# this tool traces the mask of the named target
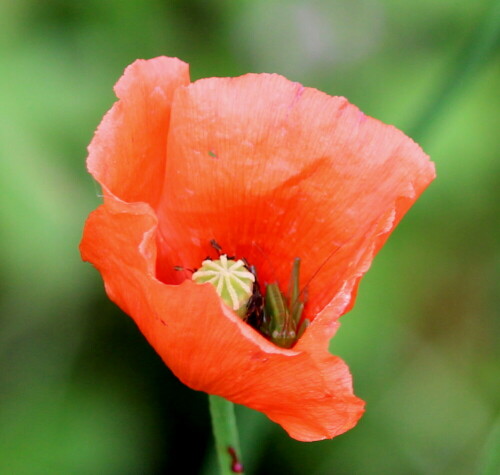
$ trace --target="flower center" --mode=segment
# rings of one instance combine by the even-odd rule
[[[192,279],[196,282],[200,284],[208,282],[215,286],[218,294],[225,303],[241,317],[245,317],[247,312],[247,305],[253,294],[253,285],[255,281],[255,276],[245,267],[245,263],[241,259],[236,261],[228,258],[225,254],[221,254],[218,260],[212,260],[208,259],[202,262],[202,267],[192,275]]]
[[[202,262],[202,266],[192,275],[192,280],[199,284],[209,283],[213,285],[224,303],[246,322],[268,339],[280,347],[291,348],[309,325],[309,320],[301,318],[304,306],[299,287],[299,280],[300,258],[295,259],[292,269],[288,297],[282,293],[277,283],[266,284],[266,294],[264,299],[261,293],[255,270],[242,259],[236,260],[220,253],[218,260],[207,259]],[[219,252],[221,248],[214,246]]]

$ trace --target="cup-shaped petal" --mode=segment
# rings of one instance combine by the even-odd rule
[[[86,224],[81,249],[83,258],[93,263],[102,274],[108,296],[133,318],[144,335],[177,377],[189,386],[256,409],[283,426],[293,438],[306,441],[333,437],[351,428],[363,413],[364,403],[353,394],[351,376],[343,360],[328,353],[328,342],[338,327],[338,318],[352,306],[359,280],[397,223],[434,177],[434,167],[418,145],[395,128],[368,117],[343,98],[330,96],[275,75],[251,74],[236,78],[210,78],[189,84],[187,65],[176,59],[158,58],[134,63],[116,85],[119,100],[103,119],[89,148],[88,169],[104,189],[105,203],[91,214]],[[174,269],[197,269],[210,252],[209,242],[215,238],[227,255],[244,258],[255,267],[262,283],[277,282],[285,293],[294,257],[301,257],[301,292],[308,293],[303,316],[312,322],[292,349],[279,348],[247,324],[220,299],[213,284],[195,284],[188,273]]]

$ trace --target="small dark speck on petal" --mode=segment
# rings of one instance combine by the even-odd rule
[[[217,154],[214,151],[210,150],[209,149],[208,154],[209,156],[216,159],[218,158]]]

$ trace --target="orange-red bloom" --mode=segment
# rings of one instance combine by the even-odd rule
[[[278,75],[250,74],[235,78],[209,78],[190,83],[188,65],[176,59],[162,57],[147,61],[139,60],[129,66],[114,88],[119,99],[105,116],[89,147],[88,170],[102,186],[105,202],[88,217],[81,246],[82,258],[93,263],[102,274],[109,297],[128,313],[174,374],[191,388],[215,394],[265,413],[296,439],[306,441],[330,438],[352,428],[363,413],[364,403],[353,394],[351,376],[343,360],[328,353],[328,344],[339,325],[338,318],[352,306],[358,282],[396,224],[434,177],[434,167],[418,145],[396,129],[366,116],[342,97],[333,97],[290,81]],[[197,268],[210,252],[209,241],[215,238],[227,254],[245,258],[257,268],[260,282],[278,282],[285,292],[294,257],[302,258],[302,284],[309,283],[305,316],[313,322],[292,349],[283,349],[271,343],[224,305],[211,284],[198,285],[190,280],[188,272],[176,272],[173,267]]]

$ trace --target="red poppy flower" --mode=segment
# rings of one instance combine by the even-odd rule
[[[298,440],[307,441],[330,438],[352,428],[363,413],[364,403],[353,394],[351,376],[344,361],[328,353],[328,344],[339,325],[338,318],[352,306],[359,280],[393,229],[434,176],[434,167],[420,147],[398,130],[364,115],[344,98],[330,96],[273,74],[249,74],[236,78],[209,78],[190,83],[188,65],[176,59],[162,57],[146,61],[140,59],[128,67],[114,89],[119,99],[103,119],[89,147],[88,170],[103,188],[104,203],[88,217],[81,246],[82,256],[101,272],[108,296],[133,318],[144,335],[175,375],[189,387],[219,396],[262,412]],[[177,272],[175,266],[196,269],[211,251],[209,243],[214,238],[228,255],[243,257],[256,268],[261,282],[277,282],[285,291],[294,257],[302,258],[302,283],[308,294],[304,314],[312,323],[291,349],[280,348],[238,317],[218,296],[214,285],[193,283],[188,272]]]

